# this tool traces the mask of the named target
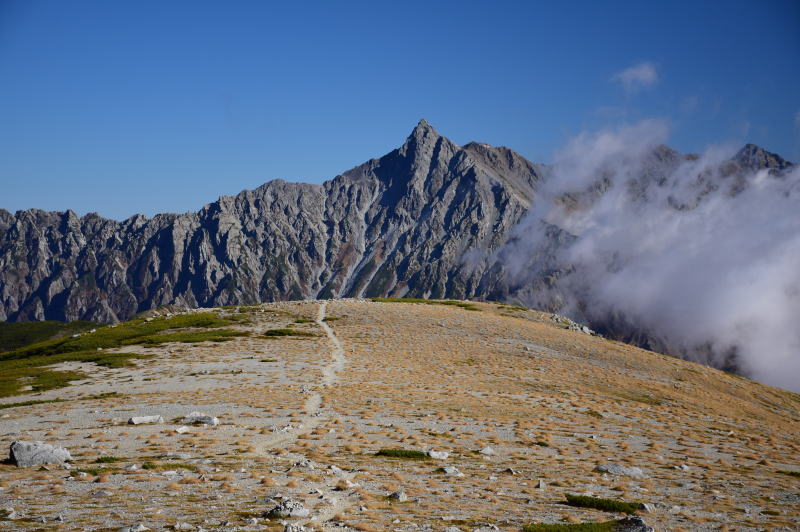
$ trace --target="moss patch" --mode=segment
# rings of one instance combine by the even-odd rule
[[[639,503],[634,503],[594,497],[569,494],[566,494],[567,504],[571,506],[596,509],[604,511],[631,514],[635,513],[638,509]]]
[[[467,302],[452,300],[433,300],[417,298],[405,298],[383,297],[376,297],[371,299],[373,302],[390,303],[418,303],[432,305],[436,305],[455,306],[466,310],[477,311],[482,310],[477,306]]]
[[[393,448],[395,449],[381,449],[374,454],[377,456],[417,460],[427,460],[431,458],[424,452],[416,450]]]
[[[619,522],[615,520],[611,521],[591,523],[563,524],[530,524],[523,527],[523,532],[611,532],[615,531]]]

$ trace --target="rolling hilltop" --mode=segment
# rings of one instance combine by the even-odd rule
[[[57,526],[67,529],[214,529],[233,526],[245,530],[477,531],[606,530],[792,530],[799,524],[800,400],[797,395],[715,370],[588,334],[558,316],[500,304],[453,301],[404,302],[344,299],[202,309],[175,314],[163,311],[112,327],[102,327],[0,353],[4,396],[0,401],[3,443],[37,439],[70,451],[70,465],[28,466],[0,465],[0,520],[12,531]],[[9,371],[23,372],[15,382]]]

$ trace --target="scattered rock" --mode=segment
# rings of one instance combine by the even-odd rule
[[[622,519],[618,522],[615,532],[654,532],[654,529],[646,524],[640,517],[634,516],[630,516]]]
[[[294,524],[287,524],[284,528],[284,532],[306,532],[307,530],[305,526]]]
[[[623,466],[618,464],[606,464],[597,467],[596,471],[604,472],[612,475],[629,476],[635,478],[645,478],[646,476],[640,468]]]
[[[183,423],[190,424],[202,424],[206,425],[215,426],[219,424],[219,419],[216,417],[207,415],[203,413],[197,412],[193,412],[183,418]]]
[[[442,451],[428,450],[426,453],[428,457],[439,460],[444,460],[448,458],[449,456],[449,452]]]
[[[44,464],[61,463],[73,460],[68,450],[45,443],[41,441],[14,441],[10,448],[10,461],[19,467],[27,467]]]
[[[488,446],[480,450],[479,453],[483,455],[488,455],[486,456],[494,455],[496,454],[495,450],[492,447]]]
[[[446,466],[441,468],[437,471],[439,471],[449,476],[464,477],[464,473],[460,472],[455,466]]]
[[[177,433],[180,434],[184,434],[190,431],[189,427],[184,426],[180,426],[175,429],[176,434]]]
[[[393,500],[399,502],[406,502],[408,499],[408,497],[404,491],[405,490],[400,490],[392,493],[387,497],[391,500]]]
[[[644,513],[652,513],[655,511],[655,507],[653,504],[645,503],[639,503],[638,507],[639,511],[643,512]]]
[[[291,499],[286,499],[270,510],[264,513],[263,516],[268,518],[283,517],[306,517],[311,513],[301,502]]]
[[[547,488],[546,482],[543,479],[539,479],[537,484],[537,488],[543,490]]]
[[[159,415],[152,415],[148,416],[138,416],[129,418],[127,423],[132,425],[149,424],[156,424],[164,422],[164,418]]]
[[[149,528],[145,526],[141,523],[137,523],[137,524],[121,528],[118,532],[142,532],[150,530]]]
[[[171,527],[175,530],[194,530],[195,528],[194,526],[189,523],[185,522],[177,522]]]

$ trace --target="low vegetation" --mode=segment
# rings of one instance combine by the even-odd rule
[[[271,329],[266,331],[262,336],[268,338],[273,337],[277,337],[298,336],[307,337],[316,336],[316,334],[310,332],[304,331],[288,328],[282,328],[278,329]]]
[[[23,391],[38,392],[66,386],[72,381],[86,378],[85,374],[75,371],[55,371],[44,367],[65,362],[78,362],[91,363],[110,368],[118,368],[131,365],[131,360],[148,356],[137,353],[108,353],[105,349],[137,345],[155,346],[168,342],[183,342],[224,341],[247,333],[219,327],[235,323],[230,320],[218,317],[212,313],[199,313],[172,317],[138,319],[112,326],[98,326],[82,333],[74,333],[68,336],[37,342],[0,354],[0,397],[15,395]],[[164,332],[185,328],[206,329],[198,331],[186,331]]]
[[[394,449],[381,449],[374,454],[377,456],[416,460],[427,460],[431,458],[424,452],[416,450],[392,448]]]
[[[530,524],[523,527],[523,532],[614,532],[619,523],[616,519],[611,521],[588,523],[564,524]]]
[[[631,514],[636,513],[639,507],[638,503],[627,502],[581,495],[566,494],[567,504],[575,507],[590,508],[604,511]]]
[[[477,311],[482,310],[477,306],[468,302],[453,300],[439,300],[415,298],[375,297],[371,301],[385,303],[416,303],[432,305],[436,305],[455,306],[466,310]]]
[[[796,471],[780,470],[777,472],[779,473],[797,478],[800,478],[800,472]]]
[[[39,322],[0,322],[0,352],[12,351],[31,344],[41,342],[59,337],[68,336],[98,327],[97,323],[86,321],[63,322],[55,321],[41,321]]]

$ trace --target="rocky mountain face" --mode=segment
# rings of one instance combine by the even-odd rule
[[[21,211],[13,215],[0,209],[0,318],[13,321],[46,319],[114,322],[160,305],[207,306],[309,298],[366,296],[471,297],[479,293],[480,273],[465,267],[461,259],[468,250],[492,251],[501,247],[532,203],[543,169],[508,149],[473,143],[461,147],[441,136],[423,119],[401,147],[380,158],[369,161],[319,186],[275,180],[232,197],[223,197],[195,213],[158,215],[150,219],[139,215],[120,222],[90,214],[79,218],[74,212]]]

